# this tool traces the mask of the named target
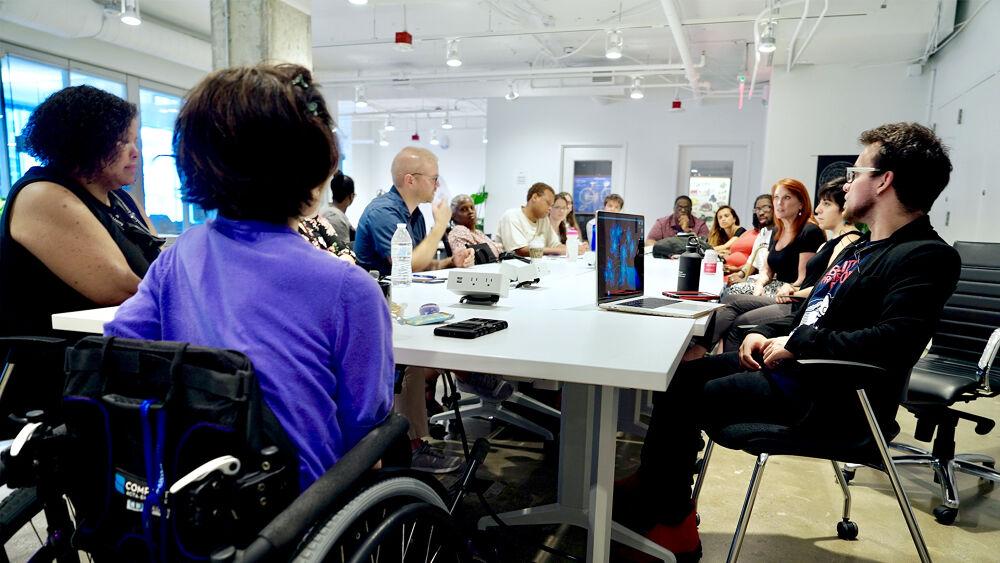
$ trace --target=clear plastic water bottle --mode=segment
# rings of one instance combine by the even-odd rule
[[[567,227],[567,239],[566,243],[567,255],[567,260],[570,262],[575,262],[577,258],[579,249],[579,231],[573,227]]]
[[[409,293],[412,283],[412,240],[404,224],[399,222],[391,240],[391,313],[398,319],[404,318],[406,306],[409,299]]]
[[[712,248],[706,250],[702,262],[702,272],[701,287],[706,291],[716,293],[721,291],[723,283],[723,267],[719,260],[719,254]]]

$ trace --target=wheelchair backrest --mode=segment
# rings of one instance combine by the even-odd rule
[[[249,358],[239,352],[198,347],[182,343],[87,337],[66,351],[66,383],[62,410],[73,458],[80,460],[66,475],[66,491],[77,512],[76,547],[117,560],[183,560],[204,559],[221,546],[245,544],[298,494],[297,454],[263,401]]]

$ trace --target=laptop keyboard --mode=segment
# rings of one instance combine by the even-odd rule
[[[679,300],[660,298],[640,298],[618,303],[618,305],[623,306],[635,307],[640,308],[653,309],[680,302]]]

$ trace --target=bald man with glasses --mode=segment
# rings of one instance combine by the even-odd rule
[[[458,267],[468,267],[474,264],[474,256],[470,249],[459,250],[452,257],[442,260],[433,259],[439,244],[445,233],[451,217],[451,211],[447,203],[442,200],[433,206],[434,225],[428,233],[424,218],[418,208],[419,204],[432,202],[439,184],[439,173],[437,157],[429,150],[417,147],[405,147],[394,157],[391,167],[393,185],[388,192],[374,199],[366,208],[359,221],[354,248],[359,264],[367,270],[376,270],[382,275],[388,275],[391,270],[391,240],[398,223],[406,224],[413,243],[412,272]]]

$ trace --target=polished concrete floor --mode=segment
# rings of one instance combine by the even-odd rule
[[[882,562],[917,561],[917,556],[886,476],[871,469],[859,469],[851,487],[853,495],[852,519],[860,526],[860,536],[855,542],[837,539],[835,527],[840,517],[842,498],[829,462],[775,456],[768,463],[740,559],[745,562],[762,561],[878,561]],[[965,475],[959,477],[962,504],[958,521],[949,527],[936,523],[931,510],[940,503],[940,491],[927,469],[904,468],[899,471],[934,561],[1000,561],[1000,493],[981,486],[976,479]],[[489,503],[497,512],[554,502],[557,460],[555,448],[526,433],[480,421],[468,421],[470,437],[488,436],[493,447],[476,480]],[[715,448],[699,506],[705,562],[724,561],[755,460],[748,454]],[[516,528],[511,532],[494,532],[476,537],[480,546],[499,546],[493,556],[500,561],[523,562],[561,561],[566,559],[540,551],[538,545],[544,543],[582,559],[585,553],[585,535],[581,529],[553,526]],[[961,424],[957,439],[960,451],[974,451],[1000,457],[1000,430],[983,437],[975,434],[970,423]],[[633,435],[620,436],[616,471],[620,477],[634,471],[641,442]],[[38,545],[33,529],[26,526],[8,548],[12,561],[24,561]],[[486,512],[474,495],[468,495],[462,505],[461,523],[470,528]],[[1000,421],[1000,400],[986,399],[969,404],[967,410]],[[902,410],[898,418],[903,430],[899,440],[912,443],[913,417]],[[452,450],[460,449],[457,441],[448,438],[441,445]],[[44,523],[39,516],[34,524],[44,534]],[[448,475],[442,481],[451,484],[457,478]]]
[[[886,475],[868,468],[859,468],[852,484],[852,519],[861,529],[857,541],[838,540],[835,527],[841,516],[843,497],[828,461],[775,456],[768,461],[740,557],[740,561],[885,561],[918,561],[916,551]],[[1000,492],[979,483],[978,479],[961,473],[958,483],[962,502],[958,520],[950,527],[936,523],[932,510],[941,503],[939,486],[934,483],[930,469],[906,467],[899,472],[933,561],[1000,561]],[[494,481],[485,494],[498,511],[554,502],[556,463],[543,444],[524,432],[493,428],[493,449],[478,477]],[[700,529],[706,563],[725,560],[756,458],[742,452],[715,448],[699,503]],[[503,561],[559,561],[563,559],[537,550],[537,544],[542,542],[581,557],[586,553],[583,531],[552,526],[543,529],[517,528],[519,536],[501,537]],[[972,423],[961,423],[957,434],[958,451],[984,453],[1000,459],[1000,429],[985,436],[975,434]],[[642,442],[636,436],[622,435],[619,439],[616,472],[619,477],[633,472]],[[964,410],[1000,421],[1000,400],[984,399],[969,404]],[[898,420],[903,429],[898,440],[923,447],[927,445],[913,440],[914,417],[901,409]],[[471,515],[485,514],[471,497],[463,504]],[[489,430],[473,422],[470,433]]]

